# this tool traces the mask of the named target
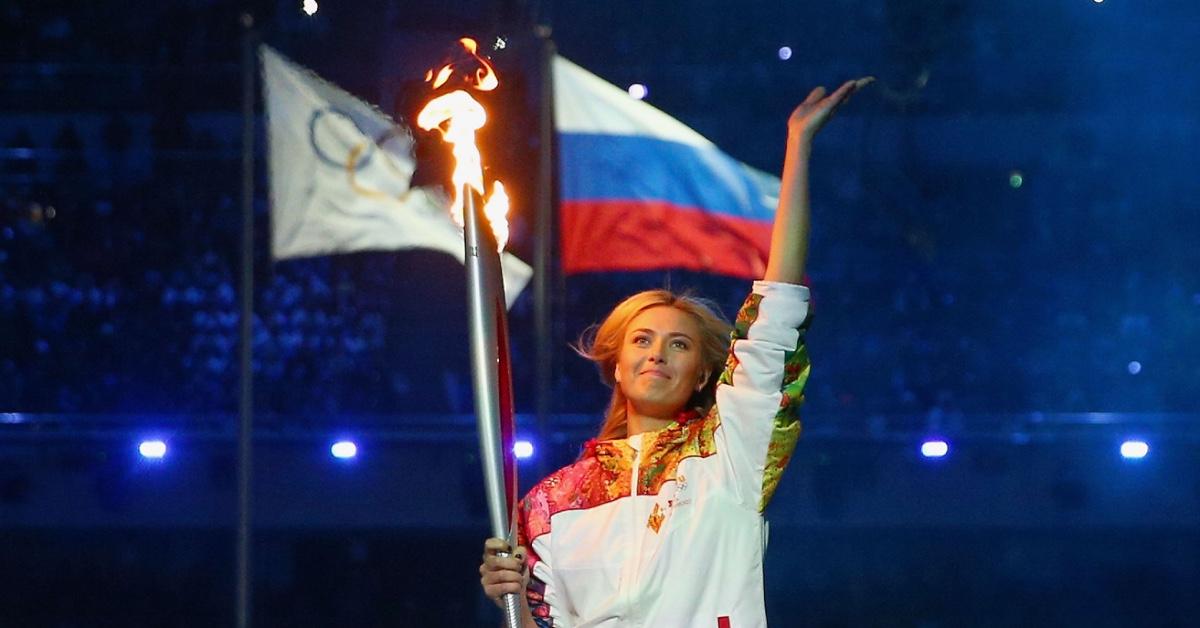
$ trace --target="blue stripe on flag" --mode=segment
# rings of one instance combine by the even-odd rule
[[[765,201],[763,191],[749,175],[743,165],[714,147],[696,147],[650,137],[569,133],[560,133],[561,188],[563,200],[613,200],[664,201],[680,207],[689,207],[751,220],[773,220],[774,208]]]

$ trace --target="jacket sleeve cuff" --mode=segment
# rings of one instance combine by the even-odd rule
[[[807,286],[796,284],[759,280],[754,282],[752,290],[755,294],[762,295],[762,299],[759,305],[759,316],[768,319],[774,324],[793,329],[798,328],[807,320],[809,312],[810,291]]]

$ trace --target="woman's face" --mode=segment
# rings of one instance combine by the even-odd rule
[[[632,319],[626,328],[616,367],[615,378],[632,407],[638,414],[659,418],[671,418],[684,408],[691,395],[703,386],[709,374],[704,372],[700,348],[701,331],[699,325],[689,314],[670,306],[655,306],[640,313]]]

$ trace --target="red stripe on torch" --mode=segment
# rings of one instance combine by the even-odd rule
[[[507,509],[510,514],[510,525],[515,525],[516,519],[515,515],[518,489],[516,462],[514,450],[515,442],[515,424],[511,366],[506,310],[501,275],[501,284],[496,305],[496,323],[499,364],[498,368],[500,412],[500,431],[504,463],[504,483],[506,491]]]

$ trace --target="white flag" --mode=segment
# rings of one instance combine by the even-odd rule
[[[267,115],[272,221],[272,254],[275,259],[314,256],[355,251],[424,248],[447,252],[463,262],[465,256],[462,231],[449,216],[449,201],[439,188],[410,188],[415,165],[412,136],[385,114],[294,63],[266,45],[260,47]],[[501,258],[507,303],[511,305],[533,275],[530,267],[512,254],[504,253]]]

